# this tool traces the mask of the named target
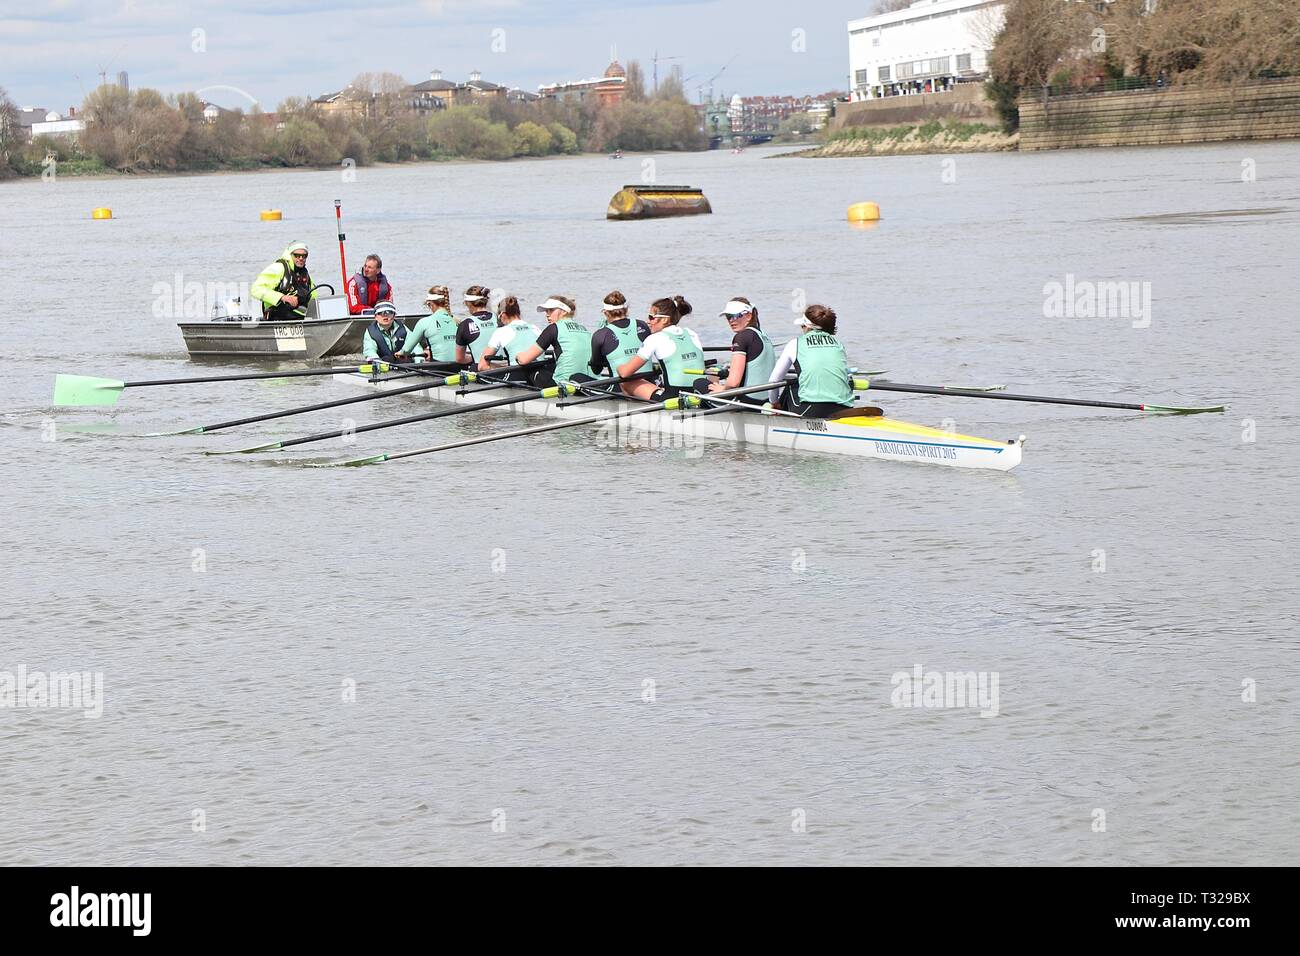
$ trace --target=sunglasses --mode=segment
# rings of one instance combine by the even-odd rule
[[[670,319],[673,317],[671,315],[655,313],[652,312],[648,314],[648,318],[653,319]]]
[[[743,313],[731,314],[726,314],[724,318],[728,321],[735,321],[746,317],[752,313],[746,312],[741,312]]]
[[[304,258],[304,259],[308,257],[308,253],[292,253],[293,258]]]

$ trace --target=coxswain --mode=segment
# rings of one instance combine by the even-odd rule
[[[576,318],[576,305],[573,298],[561,295],[552,295],[535,308],[546,316],[546,324],[534,343],[521,350],[514,358],[516,364],[531,364],[548,351],[554,360],[554,364],[539,367],[529,381],[537,387],[548,387],[560,382],[591,380],[590,365],[592,357],[592,334]]]
[[[720,314],[727,322],[733,334],[728,372],[725,377],[709,385],[709,392],[716,392],[770,381],[776,360],[776,354],[770,339],[760,328],[758,310],[747,298],[737,296],[727,302]],[[737,401],[761,405],[765,400],[763,393],[737,396]]]
[[[393,301],[393,290],[391,284],[382,271],[382,261],[378,255],[373,253],[366,256],[361,270],[349,279],[346,288],[346,295],[350,314],[359,315],[367,308],[376,308],[381,301]]]
[[[497,321],[489,306],[490,289],[481,285],[472,285],[464,292],[464,303],[470,315],[458,323],[455,339],[456,349],[455,361],[464,366],[476,365],[493,332],[497,326]]]
[[[392,302],[380,302],[374,310],[374,319],[367,328],[363,338],[363,357],[367,359],[377,359],[381,361],[397,361],[396,356],[403,351],[408,332],[404,324],[396,319],[396,309]]]
[[[409,332],[398,360],[405,361],[420,350],[425,361],[440,363],[454,363],[456,359],[456,339],[457,323],[449,310],[449,289],[443,285],[434,285],[429,288],[424,304],[430,312],[421,318]]]
[[[786,346],[777,360],[769,380],[775,385],[784,386],[770,392],[772,402],[778,402],[781,408],[808,418],[827,418],[846,408],[853,408],[853,384],[844,347],[836,337],[837,319],[834,310],[822,305],[810,305],[795,323],[801,333]],[[792,370],[797,376],[797,382],[786,384],[786,377]]]
[[[703,349],[694,331],[679,324],[681,319],[693,311],[690,305],[681,295],[657,300],[651,305],[647,318],[650,334],[633,357],[618,367],[616,374],[624,379],[649,366],[658,372],[659,382],[640,380],[622,382],[621,389],[629,396],[656,402],[675,397],[683,391],[707,390],[704,374],[705,362]]]
[[[316,294],[307,267],[308,249],[305,243],[295,242],[286,247],[280,258],[269,265],[259,274],[250,287],[250,296],[262,302],[263,318],[269,321],[301,320],[305,315],[305,307]]]
[[[485,347],[478,356],[477,369],[484,373],[492,368],[491,359],[496,356],[502,357],[507,365],[518,365],[518,355],[536,342],[541,332],[535,324],[522,320],[519,302],[515,296],[505,296],[498,305],[497,326],[492,332]],[[527,381],[526,372],[511,373],[510,381]]]
[[[642,320],[633,320],[629,317],[626,297],[617,289],[605,296],[602,307],[605,323],[592,334],[589,367],[597,376],[610,377],[617,375],[617,368],[634,357],[650,332],[649,326]]]

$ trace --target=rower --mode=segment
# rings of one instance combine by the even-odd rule
[[[537,311],[545,314],[547,323],[534,343],[519,351],[512,361],[518,364],[531,364],[548,350],[554,358],[554,366],[540,366],[532,375],[530,383],[538,387],[550,387],[559,382],[590,380],[589,370],[592,357],[592,334],[575,318],[576,304],[572,298],[561,295],[553,295],[537,307]]]
[[[650,335],[650,327],[642,320],[633,321],[629,318],[626,298],[622,292],[614,289],[605,298],[601,307],[606,323],[593,333],[591,339],[591,355],[589,367],[595,375],[613,377],[617,375],[617,368],[637,355],[643,341]]]
[[[457,323],[448,309],[449,291],[445,285],[434,285],[429,288],[425,303],[430,313],[418,320],[407,336],[401,353],[397,357],[399,361],[405,361],[409,355],[422,348],[424,361],[443,363],[452,363],[456,361],[456,341]]]
[[[520,307],[516,296],[506,296],[498,305],[497,326],[489,337],[485,348],[479,353],[477,368],[480,372],[491,370],[491,359],[498,354],[504,358],[507,365],[517,364],[519,353],[531,346],[537,341],[541,331],[534,323],[522,321]],[[527,373],[519,372],[510,374],[510,381],[526,381]]]
[[[810,305],[795,323],[801,333],[788,344],[778,359],[770,377],[773,384],[784,384],[787,374],[793,371],[798,377],[797,382],[771,392],[772,400],[788,411],[810,418],[829,418],[846,408],[853,409],[853,385],[843,344],[835,337],[837,326],[836,312],[823,305]]]
[[[776,360],[776,354],[770,338],[760,329],[758,311],[746,297],[735,297],[726,303],[719,316],[726,319],[733,333],[729,371],[726,377],[709,385],[709,391],[714,392],[762,383],[770,380]],[[764,400],[762,393],[737,396],[736,400],[743,403],[762,404]]]
[[[617,368],[616,374],[623,378],[634,375],[647,365],[653,366],[659,373],[660,383],[642,380],[621,383],[624,394],[654,402],[660,402],[686,391],[707,390],[706,380],[702,378],[704,367],[703,348],[693,330],[679,325],[682,318],[693,311],[690,305],[681,295],[654,301],[650,308],[647,321],[651,332],[635,355]]]
[[[363,356],[367,359],[377,359],[383,361],[396,361],[396,355],[402,351],[407,337],[407,330],[404,324],[396,320],[396,309],[392,302],[382,301],[373,310],[374,320],[367,328],[363,338]]]
[[[469,317],[459,322],[455,338],[456,351],[455,360],[462,365],[475,365],[497,325],[496,318],[488,307],[490,290],[482,285],[472,285],[464,292],[464,304],[470,313]]]

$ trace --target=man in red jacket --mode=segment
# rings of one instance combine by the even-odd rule
[[[378,255],[370,254],[365,259],[362,270],[349,279],[346,290],[350,314],[356,315],[367,309],[372,309],[381,301],[392,301],[392,286],[382,271],[382,261]]]

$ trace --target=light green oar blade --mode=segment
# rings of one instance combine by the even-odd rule
[[[1228,406],[1224,405],[1197,407],[1186,407],[1166,406],[1150,404],[1143,404],[1142,411],[1174,414],[1190,414],[1224,412]]]
[[[306,467],[321,468],[355,466],[361,466],[383,462],[389,459],[387,453],[375,456],[341,461],[313,462],[306,463]]]
[[[64,374],[58,374],[56,377],[53,402],[55,406],[104,406],[116,404],[126,383],[120,381],[94,377]]]

